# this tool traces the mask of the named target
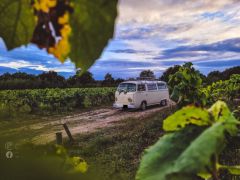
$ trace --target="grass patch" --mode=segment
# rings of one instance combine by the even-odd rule
[[[87,135],[80,135],[74,138],[77,140],[78,144],[75,146],[66,145],[72,155],[79,155],[87,161],[89,165],[89,170],[86,176],[92,177],[93,175],[99,179],[118,179],[116,180],[123,179],[134,179],[136,171],[138,167],[141,156],[145,148],[155,143],[163,134],[162,123],[165,118],[173,112],[167,108],[160,112],[154,114],[150,117],[143,119],[137,119],[133,118],[124,120],[120,122],[114,127],[109,128]]]

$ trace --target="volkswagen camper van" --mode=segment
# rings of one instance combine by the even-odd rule
[[[147,106],[159,104],[164,106],[168,104],[169,98],[169,93],[168,88],[166,82],[160,81],[148,81],[138,80],[136,81],[127,81],[120,83],[115,93],[115,102],[113,105],[114,108],[133,108],[145,110]]]

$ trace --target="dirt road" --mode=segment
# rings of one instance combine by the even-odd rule
[[[12,121],[5,121],[1,122],[0,127],[0,141],[10,141],[18,143],[32,142],[38,144],[43,144],[48,143],[55,140],[55,132],[62,132],[63,137],[67,136],[62,125],[63,123],[67,124],[73,136],[77,134],[87,133],[91,133],[104,128],[121,125],[120,121],[124,119],[135,118],[140,120],[153,114],[153,113],[160,112],[165,108],[173,107],[173,103],[169,103],[169,105],[164,107],[154,106],[156,107],[151,107],[144,111],[137,110],[133,111],[127,111],[117,110],[110,107],[106,107],[87,111],[83,112],[73,112],[70,116],[64,115],[41,116],[36,116],[18,120]]]
[[[96,131],[100,129],[113,126],[117,123],[114,122],[120,121],[124,119],[131,118],[137,118],[141,119],[147,117],[156,112],[160,112],[162,109],[171,107],[174,103],[169,103],[169,105],[164,107],[160,107],[158,106],[150,108],[144,111],[134,110],[136,111],[124,111],[111,108],[103,108],[86,112],[63,117],[59,120],[52,121],[49,123],[43,123],[35,124],[29,127],[31,129],[37,129],[41,128],[48,127],[44,133],[38,135],[31,140],[37,144],[44,144],[55,140],[55,132],[62,132],[64,138],[67,136],[63,128],[62,124],[65,123],[67,124],[73,136],[74,135],[84,133],[88,133]]]

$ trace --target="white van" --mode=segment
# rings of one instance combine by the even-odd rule
[[[169,99],[169,95],[168,88],[166,82],[160,81],[145,81],[140,80],[136,81],[127,81],[120,83],[115,94],[115,102],[113,105],[114,108],[139,108],[143,110],[145,110],[147,106],[159,104],[164,106],[168,104]]]

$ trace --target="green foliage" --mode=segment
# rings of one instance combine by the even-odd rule
[[[172,99],[177,102],[180,107],[184,105],[191,104],[196,104],[205,105],[206,103],[206,98],[205,94],[201,91],[202,84],[202,80],[199,71],[197,71],[192,67],[192,63],[185,63],[185,64],[181,66],[177,72],[175,74],[171,75],[168,83],[170,88],[171,93],[172,91],[171,98]]]
[[[47,111],[59,112],[64,111],[71,110],[75,108],[82,107],[98,106],[106,104],[111,102],[114,100],[114,96],[115,88],[74,88],[60,89],[47,89],[25,90],[8,90],[0,91],[0,114],[5,117],[9,116],[13,116],[20,113],[30,113],[28,112],[37,113]]]
[[[174,65],[173,67],[170,67],[164,71],[162,75],[159,79],[163,81],[168,82],[171,75],[172,75],[179,71],[179,68],[182,66],[178,65]]]
[[[8,49],[12,49],[19,46],[27,44],[30,42],[34,29],[36,23],[34,19],[33,10],[30,5],[31,0],[14,0],[16,1],[10,0],[1,0],[0,3],[0,17],[1,21],[0,26],[0,37],[2,37],[3,38]]]
[[[240,166],[231,166],[223,165],[219,165],[219,167],[217,168],[222,169],[226,169],[230,174],[235,175],[240,175]]]
[[[38,146],[30,144],[25,145],[19,145],[17,150],[18,154],[18,157],[15,157],[16,153],[14,155],[12,159],[2,158],[0,163],[1,173],[1,179],[23,179],[28,180],[33,179],[37,179],[41,180],[42,179],[51,180],[56,179],[63,180],[67,180],[71,179],[72,180],[83,179],[84,174],[88,169],[88,165],[85,160],[78,156],[70,156],[68,151],[62,146],[52,146],[48,145],[42,146]]]
[[[80,157],[76,156],[70,157],[72,156],[69,156],[67,151],[63,146],[57,145],[56,146],[56,154],[63,159],[63,166],[62,164],[63,169],[70,173],[77,173],[75,172],[85,173],[87,171],[88,167],[88,166],[85,160]]]
[[[174,131],[179,130],[190,124],[192,124],[200,126],[206,126],[211,124],[210,117],[208,111],[204,109],[195,107],[196,106],[189,106],[182,108],[181,111],[178,111],[164,120],[164,122],[163,127],[165,131]],[[177,117],[179,118],[176,118]]]
[[[66,77],[60,75],[56,72],[52,71],[44,72],[38,75],[29,74],[20,72],[12,73],[14,74],[6,73],[0,75],[0,90],[5,90],[26,89],[32,89],[53,88],[75,88],[82,87],[80,88],[87,87],[115,87],[121,82],[125,80],[121,79],[116,79],[116,80],[108,73],[104,76],[107,77],[103,80],[95,80],[92,73],[91,73],[87,71],[86,72],[81,74],[81,71],[77,70],[75,75],[68,77],[70,78],[64,78]]]
[[[207,77],[207,82],[209,85],[213,83],[214,82],[216,82],[222,80],[222,81],[230,79],[230,77],[234,74],[240,74],[240,66],[236,66],[234,67],[233,67],[226,69],[225,70],[221,72],[217,71],[213,71],[208,74]]]
[[[143,157],[137,174],[136,179],[163,180],[167,180],[176,179],[181,180],[192,179],[199,179],[203,174],[207,174],[216,178],[217,174],[217,169],[218,159],[217,157],[224,148],[227,140],[226,138],[226,134],[236,135],[238,130],[237,125],[240,124],[233,116],[224,102],[219,101],[212,106],[209,110],[198,108],[188,107],[180,110],[165,120],[163,126],[165,130],[177,130],[163,136],[158,142],[147,150],[146,151]],[[191,118],[194,114],[201,122],[196,121],[195,117]]]
[[[231,76],[229,80],[222,81],[222,80],[219,81],[214,83],[202,89],[202,90],[206,95],[208,99],[208,102],[211,103],[215,102],[220,99],[220,100],[231,101],[236,98],[240,98],[240,74],[235,74]]]
[[[117,6],[118,0],[60,0],[19,0],[13,1],[5,0],[1,0],[0,7],[1,12],[0,15],[1,22],[0,29],[0,37],[2,37],[6,43],[8,50],[31,42],[35,44],[40,48],[45,48],[48,52],[52,54],[62,62],[69,58],[75,63],[76,67],[80,67],[84,73],[100,56],[109,39],[113,37],[115,23],[115,19],[117,15]]]

